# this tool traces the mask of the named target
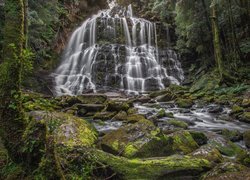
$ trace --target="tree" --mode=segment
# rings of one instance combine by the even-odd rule
[[[22,107],[21,91],[20,90],[21,83],[22,61],[22,54],[25,42],[24,32],[25,32],[24,0],[5,0],[5,21],[4,36],[3,59],[3,63],[1,64],[0,81],[0,113],[1,135],[3,139],[5,145],[12,159],[17,162],[21,162],[21,141],[23,132],[25,128],[25,124],[24,115]]]

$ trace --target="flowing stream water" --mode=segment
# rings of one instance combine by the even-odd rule
[[[104,87],[110,87],[113,89],[123,90],[128,93],[138,93],[162,89],[171,84],[180,84],[184,78],[180,63],[178,59],[178,55],[172,50],[168,48],[163,51],[159,49],[158,44],[157,24],[142,18],[135,17],[132,10],[132,6],[124,7],[119,6],[114,0],[109,2],[109,9],[103,10],[85,21],[82,25],[73,32],[66,48],[60,65],[53,74],[55,81],[55,91],[56,95],[78,95],[83,93],[87,90],[91,90],[96,91]]]

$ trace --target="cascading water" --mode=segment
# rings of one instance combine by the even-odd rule
[[[61,65],[57,69],[54,74],[55,80],[55,91],[57,95],[62,95],[66,94],[73,95],[78,95],[83,93],[87,90],[110,89],[124,90],[129,93],[137,93],[161,89],[170,84],[178,84],[184,79],[183,74],[178,57],[174,51],[169,49],[163,51],[158,49],[157,30],[157,24],[141,18],[133,17],[132,7],[131,5],[127,8],[120,7],[115,1],[109,1],[110,9],[101,11],[96,15],[86,20],[72,35],[65,51]]]

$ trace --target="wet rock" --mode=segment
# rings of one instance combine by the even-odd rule
[[[116,111],[114,112],[126,111],[132,106],[126,102],[125,102],[109,101],[107,104],[106,110],[109,111],[113,112]]]
[[[78,110],[84,109],[88,112],[97,112],[102,110],[106,107],[104,105],[100,104],[78,104],[74,105],[78,108]]]
[[[249,130],[245,132],[244,131],[243,137],[246,147],[250,148],[250,130]]]
[[[121,111],[113,117],[112,120],[121,121],[126,121],[128,117],[128,115],[125,111]]]
[[[177,106],[181,108],[191,108],[193,105],[194,104],[192,100],[190,99],[177,99],[176,102]]]
[[[208,108],[208,112],[211,113],[220,113],[224,110],[223,109],[220,105],[214,105],[216,106],[212,106]]]
[[[184,131],[184,130],[182,131],[178,131],[168,135],[167,137],[172,139],[173,141],[172,148],[174,153],[187,154],[192,152],[198,148],[199,147],[198,145],[192,137],[190,133],[188,131]]]
[[[245,166],[236,163],[230,162],[226,162],[218,165],[210,171],[206,173],[203,177],[204,180],[215,180],[232,179],[243,180],[248,179],[248,178],[250,174]]]
[[[188,109],[180,109],[180,113],[184,113],[184,114],[192,112]]]
[[[176,95],[170,92],[166,92],[166,94],[158,96],[155,98],[158,102],[168,102],[173,100],[176,99]]]
[[[152,98],[145,96],[141,96],[143,97],[136,98],[134,101],[134,102],[145,103],[149,102],[151,99]]]
[[[210,162],[219,163],[223,161],[223,157],[219,151],[215,148],[210,145],[203,145],[205,146],[201,146],[201,147],[190,154],[191,155],[194,157],[198,157],[206,159]]]
[[[241,107],[237,105],[233,105],[232,110],[230,113],[231,115],[236,114],[243,112],[244,109]]]
[[[111,120],[116,114],[116,112],[104,111],[100,112],[97,112],[96,115],[95,113],[93,119],[98,119],[106,121],[107,120]]]
[[[233,142],[235,142],[239,141],[243,139],[242,133],[241,133],[237,130],[233,130],[223,129],[221,132],[222,135],[227,139]]]
[[[166,137],[161,133],[159,129],[154,126],[154,124],[147,120],[141,120],[134,124],[129,124],[115,131],[111,132],[103,137],[100,143],[101,148],[105,151],[109,152],[116,155],[121,155],[125,157],[151,157],[167,155],[171,153],[171,148],[168,144]]]
[[[107,96],[103,94],[84,94],[86,95],[74,96],[65,96],[57,97],[56,99],[59,103],[59,105],[65,108],[66,107],[70,107],[76,104],[102,104],[107,101]]]
[[[175,127],[180,128],[187,129],[188,128],[188,124],[185,122],[179,120],[171,119],[167,121],[167,124]]]
[[[134,123],[138,122],[142,120],[142,121],[146,121],[146,119],[144,115],[136,114],[132,114],[128,116],[126,120],[128,123]]]
[[[86,147],[93,147],[98,138],[98,134],[95,128],[89,123],[83,119],[64,113],[54,112],[50,113],[41,111],[35,111],[30,113],[30,116],[34,118],[35,120],[39,121],[43,121],[47,124],[48,124],[49,131],[52,132],[53,136],[54,136],[55,144],[59,145],[63,145],[67,147],[81,146]]]
[[[207,144],[208,139],[206,135],[204,133],[196,131],[189,131],[191,135],[196,142],[197,144],[201,146],[202,145]]]
[[[250,123],[250,112],[245,112],[239,116],[239,120],[243,122]]]
[[[241,102],[242,107],[246,107],[244,108],[250,107],[250,99],[243,99],[242,104]]]
[[[161,118],[166,117],[166,113],[164,109],[160,109],[157,113],[156,116],[157,118]]]

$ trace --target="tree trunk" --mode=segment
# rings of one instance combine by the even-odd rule
[[[211,18],[212,26],[213,36],[214,50],[214,54],[215,58],[216,66],[220,75],[221,80],[223,76],[223,59],[221,47],[220,42],[220,35],[217,19],[216,4],[215,0],[213,0],[211,6]]]
[[[2,129],[1,134],[5,145],[12,159],[17,162],[21,162],[22,160],[21,152],[20,148],[22,136],[25,127],[24,118],[24,114],[22,110],[22,103],[20,87],[22,63],[22,53],[25,40],[24,35],[24,4],[23,0],[5,0],[5,19],[4,38],[3,57],[4,61],[1,65],[0,80],[0,124]]]

